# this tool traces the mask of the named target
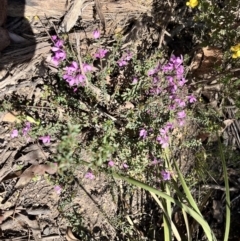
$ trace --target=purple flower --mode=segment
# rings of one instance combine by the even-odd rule
[[[70,86],[72,86],[76,84],[76,80],[75,77],[68,75],[64,75],[63,78],[64,79],[67,81]]]
[[[185,124],[185,120],[181,119],[179,119],[179,123],[178,121],[179,126],[184,126]]]
[[[184,110],[179,112],[178,111],[177,115],[179,119],[184,119],[186,116],[186,114]]]
[[[152,165],[156,165],[162,162],[160,161],[162,160],[157,160],[154,156],[154,160],[149,164]]]
[[[30,122],[26,122],[25,125],[25,127],[23,129],[23,135],[27,135],[31,128],[31,126]]]
[[[175,68],[179,67],[179,64],[180,66],[183,62],[183,56],[182,55],[179,57],[174,56],[176,55],[172,55],[170,59],[170,60],[175,66]]]
[[[150,69],[147,74],[149,76],[151,76],[155,74],[156,73],[156,69]]]
[[[176,70],[177,79],[181,79],[183,76],[184,71],[184,67],[182,65],[178,66],[178,68]]]
[[[134,76],[132,83],[133,84],[137,84],[138,83],[138,79],[135,77]]]
[[[163,136],[167,134],[168,133],[168,129],[166,128],[162,128],[158,131],[160,131],[161,136]]]
[[[40,141],[41,139],[43,143],[46,144],[50,143],[51,140],[49,135],[45,136],[43,136],[39,138]]]
[[[60,48],[62,48],[64,44],[64,41],[60,39],[58,39],[55,44],[55,47]]]
[[[153,84],[157,84],[159,81],[159,77],[156,76],[152,78],[154,79],[152,80]]]
[[[174,100],[176,97],[176,95],[174,94],[170,94],[169,97],[169,99]]]
[[[54,189],[58,195],[60,195],[62,190],[62,187],[58,185],[57,184],[54,188]]]
[[[186,105],[185,101],[182,100],[177,98],[176,100],[175,98],[175,101],[178,105],[178,107],[182,108],[186,106]]]
[[[99,58],[100,59],[104,58],[106,54],[108,51],[107,49],[100,49],[102,48],[98,49],[94,56],[96,57],[94,58]]]
[[[78,71],[79,67],[77,62],[73,61],[70,66],[65,67],[64,70],[66,71],[67,75],[71,75],[75,72]]]
[[[187,97],[190,103],[193,103],[197,101],[195,97],[191,94],[192,95],[188,96]]]
[[[100,38],[100,31],[99,30],[95,30],[94,29],[93,34],[94,39],[96,39]]]
[[[166,134],[165,136],[159,136],[158,135],[157,140],[161,145],[163,149],[168,147],[169,145],[169,138]]]
[[[65,51],[61,50],[60,50],[56,52],[55,51],[55,56],[53,56],[57,59],[61,60],[61,61],[65,59],[66,59],[66,55]]]
[[[186,79],[182,77],[178,82],[178,84],[180,87],[184,86],[185,82],[186,84]]]
[[[16,129],[15,128],[12,132],[11,137],[14,138],[18,136],[18,130]]]
[[[166,180],[164,181],[169,180],[171,179],[171,177],[170,172],[168,171],[161,171],[161,173],[163,180]]]
[[[129,166],[125,163],[123,163],[122,167],[123,165],[123,168],[127,169]]]
[[[174,83],[173,77],[171,76],[166,76],[167,81],[168,79],[169,84],[173,85]]]
[[[122,58],[117,61],[117,62],[120,67],[125,66],[129,63]]]
[[[86,179],[90,179],[91,180],[95,179],[95,177],[93,173],[91,172],[87,172],[85,176]]]
[[[90,65],[86,63],[83,63],[83,70],[85,73],[90,72],[93,70],[93,67]]]
[[[83,87],[85,83],[85,76],[81,74],[77,74],[79,75],[76,75],[75,80],[75,84],[77,85],[81,84]]]
[[[123,55],[123,59],[126,61],[130,61],[132,59],[132,55],[134,55],[129,51],[128,51]]]
[[[66,59],[66,54],[64,50],[59,50],[53,53],[55,54],[51,59],[52,63],[56,66],[57,66],[61,63],[60,62]]]
[[[175,110],[176,109],[176,105],[174,104],[173,104],[169,106],[169,110]]]
[[[173,70],[174,67],[172,63],[169,63],[167,64],[162,67],[162,71],[164,72],[168,72]]]
[[[111,168],[112,167],[116,164],[111,160],[108,162],[108,164]]]
[[[162,89],[159,87],[154,87],[156,88],[151,88],[150,90],[150,94],[155,95],[159,95],[161,93]]]
[[[145,129],[141,129],[143,130],[140,130],[139,136],[143,138],[144,139],[146,139],[147,135],[147,131]]]
[[[50,49],[54,52],[54,56],[51,59],[52,63],[56,66],[58,66],[60,62],[66,59],[66,53],[63,49],[64,41],[60,39],[55,35],[51,37],[54,42],[54,47],[53,47]]]
[[[56,37],[58,36],[54,35],[50,38],[54,41],[58,38]]]
[[[169,130],[170,128],[172,131],[173,127],[173,124],[169,122],[170,123],[167,123],[165,128]]]
[[[169,85],[169,89],[170,93],[174,94],[175,92],[176,94],[177,89],[177,85],[175,84],[171,85]]]
[[[63,79],[65,79],[71,87],[75,85],[77,85],[81,84],[83,87],[85,84],[85,79],[86,79],[85,75],[82,74],[77,63],[78,62],[73,61],[71,65],[64,68],[65,72],[65,74],[63,74]],[[83,66],[83,71],[86,72],[91,71],[93,67],[88,64],[84,63]]]

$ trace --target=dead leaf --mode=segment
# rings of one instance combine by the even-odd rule
[[[67,240],[68,241],[81,241],[75,237],[72,232],[72,228],[71,227],[67,227],[67,231],[65,236]]]
[[[28,168],[21,174],[20,178],[16,184],[15,187],[17,189],[22,188],[30,182],[32,178],[36,175],[44,175],[45,173],[46,172],[52,175],[56,173],[58,168],[57,164],[52,164],[53,163],[49,164],[33,165],[32,165]]]
[[[199,141],[200,139],[202,143],[203,142],[206,141],[209,137],[210,136],[209,133],[206,133],[202,132],[198,134],[197,138]]]
[[[1,225],[1,229],[4,231],[8,229],[12,229],[12,228],[15,223],[13,219],[9,219],[7,220],[3,223]],[[17,223],[17,227],[18,225],[21,229],[20,223]]]
[[[35,208],[30,208],[26,209],[26,212],[30,215],[40,215],[45,214],[43,215],[48,215],[52,212],[51,211],[49,207],[39,207]]]
[[[23,162],[25,163],[38,164],[37,160],[44,159],[45,157],[40,149],[38,147],[38,150],[36,150],[29,152],[26,154],[22,156],[16,160],[16,163],[23,163]]]
[[[33,144],[23,149],[23,152],[26,153],[33,151],[39,150],[39,148],[38,144]]]
[[[230,125],[231,127],[231,124],[236,120],[234,119],[228,119],[224,121],[223,120],[224,128],[223,125],[219,131],[219,135],[223,135],[222,134]]]
[[[4,163],[9,157],[12,153],[12,151],[9,151],[5,150],[0,156],[0,164]]]
[[[1,215],[0,216],[0,224],[14,213],[14,212],[13,208],[12,210],[8,210],[6,211]],[[20,210],[16,210],[15,213],[21,212],[20,211]]]
[[[222,223],[223,221],[222,205],[221,201],[215,200],[213,200],[213,207],[212,205],[213,211],[213,218],[217,220],[218,223]]]
[[[20,220],[27,224],[30,229],[31,229],[33,236],[35,240],[36,241],[41,241],[41,230],[37,221],[38,220],[31,220],[26,216],[22,215],[24,214],[19,214],[16,216],[16,220],[17,218],[20,222]]]
[[[231,125],[235,120],[236,119],[228,119],[224,121],[223,122],[225,126],[225,128]]]
[[[12,163],[17,152],[17,150],[12,152],[11,153],[7,158],[4,164],[0,170],[0,182],[1,182],[3,178],[9,174],[12,170]]]
[[[119,107],[117,111],[119,111],[119,112],[124,110],[133,109],[134,109],[134,105],[130,102],[128,101],[127,100],[124,104]]]
[[[13,112],[8,112],[6,113],[5,113],[1,119],[1,123],[2,121],[5,122],[13,123],[15,122],[20,123],[20,120],[18,118],[17,113]]]
[[[203,76],[204,75],[209,75],[214,68],[215,67],[219,66],[222,62],[223,56],[223,52],[219,49],[214,47],[206,46],[208,47],[204,47],[197,52],[192,62],[192,68],[194,71],[194,76],[199,77]]]
[[[21,170],[17,170],[19,171],[12,172],[10,173],[1,180],[4,181],[16,178],[20,177],[20,175],[21,175],[23,171]]]

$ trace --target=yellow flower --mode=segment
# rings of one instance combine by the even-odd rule
[[[240,57],[240,44],[238,44],[236,45],[231,47],[231,51],[233,51],[232,58],[236,58]]]
[[[198,4],[199,3],[198,0],[188,0],[190,1],[186,2],[186,5],[192,8],[195,8]]]

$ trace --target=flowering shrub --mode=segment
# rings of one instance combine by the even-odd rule
[[[194,95],[187,92],[183,56],[176,56],[172,55],[169,60],[162,64],[153,58],[142,61],[135,56],[133,51],[129,49],[119,52],[114,49],[111,53],[109,50],[99,47],[92,56],[93,60],[101,59],[105,59],[108,52],[108,64],[99,68],[88,61],[88,63],[84,62],[84,56],[82,56],[82,68],[76,60],[69,61],[68,56],[61,63],[62,80],[71,88],[82,87],[79,91],[81,98],[94,98],[94,93],[89,94],[86,79],[91,84],[96,83],[99,88],[106,86],[97,82],[105,81],[105,77],[109,72],[127,71],[127,68],[134,68],[131,72],[131,76],[123,74],[123,81],[126,82],[126,87],[121,87],[115,95],[115,101],[120,103],[126,101],[130,102],[134,105],[134,109],[122,109],[118,114],[126,125],[119,128],[114,118],[103,117],[98,115],[91,119],[79,117],[78,125],[83,127],[98,126],[91,134],[95,133],[91,139],[81,144],[92,154],[89,157],[91,163],[90,167],[96,166],[122,172],[126,172],[133,176],[143,178],[145,169],[150,167],[155,159],[160,158],[164,161],[164,151],[177,143],[173,143],[173,132],[186,126],[188,117],[188,108],[197,101]],[[171,176],[168,165],[162,161],[160,166],[158,162],[154,165],[161,170],[159,179],[165,181],[169,181]],[[97,40],[100,36],[100,32],[96,29],[93,34],[93,38]],[[86,173],[85,178],[94,179],[94,174],[90,171]],[[75,158],[82,158],[78,155],[78,151],[74,151]],[[114,94],[107,89],[107,94],[110,95]],[[55,58],[55,48],[52,50],[54,54],[53,58]],[[99,91],[106,92],[105,87]],[[130,76],[131,81],[127,82]],[[41,141],[47,141],[46,138]],[[60,155],[58,160],[61,161]]]
[[[52,121],[56,121],[55,125],[51,125],[51,120],[43,121],[38,127],[27,121],[21,129],[14,129],[11,134],[12,138],[21,137],[27,141],[39,141],[47,146],[52,144],[55,134],[61,140],[53,157],[59,163],[59,172],[57,184],[54,189],[57,194],[65,193],[65,186],[73,181],[76,165],[85,165],[86,169],[83,177],[90,181],[96,179],[99,172],[104,172],[113,176],[122,175],[122,180],[129,181],[131,177],[150,185],[150,193],[160,189],[161,193],[156,193],[161,197],[161,201],[168,211],[164,213],[166,219],[171,217],[171,205],[163,202],[169,198],[173,204],[177,204],[171,197],[176,195],[183,205],[187,203],[186,212],[192,208],[192,214],[196,211],[198,220],[200,212],[194,204],[184,183],[186,177],[182,177],[175,157],[181,148],[189,148],[201,145],[201,140],[185,141],[184,136],[191,124],[192,107],[196,107],[197,98],[188,85],[184,60],[184,55],[174,55],[168,56],[157,51],[149,57],[144,57],[129,47],[129,49],[122,48],[121,40],[118,36],[110,46],[100,39],[102,34],[96,29],[93,34],[91,55],[74,47],[68,50],[66,43],[58,36],[52,36],[53,45],[51,49],[52,53],[51,63],[59,70],[58,81],[54,87],[50,86],[44,99],[49,100]],[[229,11],[224,10],[219,1],[197,0],[190,0],[185,3],[190,8],[184,7],[189,17],[180,24],[194,30],[193,39],[198,40],[193,44],[220,46],[226,53],[223,57],[236,63],[240,55],[240,44],[232,45],[238,42],[240,32],[235,30],[236,23],[237,1],[230,0],[228,6]],[[179,195],[179,189],[175,193],[176,184],[180,181],[185,194]],[[178,26],[174,31],[166,29],[172,34],[178,27],[181,33],[182,27]],[[237,80],[234,86],[238,88]],[[174,240],[169,237],[164,240]],[[203,227],[208,227],[204,222]]]
[[[31,124],[30,122],[26,122],[24,128],[22,130],[22,135],[27,142],[32,141],[30,140],[34,141],[35,138],[32,138],[30,133],[31,129]],[[41,136],[37,138],[43,142],[41,143],[48,144],[51,142],[51,139],[49,135],[45,136]],[[11,138],[15,138],[19,136],[19,131],[16,129],[14,129],[11,134]]]
[[[73,181],[73,173],[78,165],[84,164],[86,168],[83,177],[90,180],[98,180],[97,175],[101,171],[111,175],[122,175],[123,179],[127,177],[132,177],[150,185],[155,190],[159,190],[170,197],[175,195],[174,186],[179,179],[183,184],[184,180],[179,173],[178,166],[173,165],[174,157],[179,149],[201,144],[202,142],[184,143],[184,138],[179,141],[178,136],[184,136],[191,122],[192,108],[198,100],[189,87],[184,64],[184,56],[173,55],[163,58],[163,54],[157,52],[149,58],[139,57],[132,48],[121,50],[121,41],[117,39],[111,47],[101,46],[99,39],[101,35],[99,30],[94,30],[92,39],[97,42],[96,47],[90,54],[83,51],[77,57],[78,50],[73,48],[74,54],[68,49],[63,40],[56,36],[52,37],[53,42],[51,62],[59,69],[59,76],[57,84],[57,94],[51,95],[51,90],[46,99],[50,100],[51,109],[57,109],[59,113],[54,113],[53,118],[59,118],[60,125],[52,132],[53,126],[45,122],[38,126],[39,130],[33,137],[31,122],[26,122],[22,129],[14,129],[11,134],[12,139],[21,135],[27,140],[38,140],[47,145],[52,145],[54,133],[58,135],[61,140],[53,157],[58,163],[59,169],[56,185],[54,189],[57,194],[63,196],[66,190],[65,186]],[[239,44],[231,48],[233,58],[239,57]],[[199,6],[200,11],[202,6],[198,1],[190,1],[186,4],[192,8]],[[189,202],[185,197],[183,203]],[[197,210],[194,206],[193,210]]]

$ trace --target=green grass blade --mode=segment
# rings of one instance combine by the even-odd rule
[[[185,211],[182,209],[182,211],[185,223],[187,232],[187,240],[190,241],[192,240],[190,228],[187,215]]]
[[[164,240],[172,240],[171,229],[171,223],[168,222],[168,217],[167,219],[166,215],[167,214],[163,215],[164,231]]]
[[[201,217],[202,215],[194,199],[193,198],[191,193],[188,187],[187,186],[187,185],[179,168],[175,161],[174,160],[174,165],[181,183],[181,184],[186,195],[186,197],[189,203],[194,210],[195,210]]]
[[[226,222],[225,226],[224,241],[228,241],[229,234],[230,230],[230,220],[231,216],[230,205],[230,197],[229,184],[227,170],[226,166],[225,157],[223,151],[222,143],[220,141],[218,137],[218,143],[219,147],[220,157],[222,162],[224,178],[225,185],[226,201]]]
[[[175,225],[172,221],[168,214],[166,209],[164,207],[159,199],[155,193],[151,192],[150,193],[156,202],[160,207],[163,211],[164,215],[166,218],[168,223],[167,227],[164,226],[164,230],[166,228],[171,229],[169,228],[172,227],[172,231],[175,237],[178,241],[181,241],[181,236],[180,236],[178,231]],[[168,231],[171,232],[171,230]]]
[[[168,216],[170,219],[171,220],[172,212],[171,203],[170,201],[166,199],[165,201],[166,203],[166,209]],[[165,187],[166,185],[165,190],[166,188],[166,194],[170,196],[171,195],[170,190],[168,185],[166,183]],[[170,223],[170,231],[169,235],[171,241],[172,239],[171,225],[171,221]]]
[[[163,198],[168,200],[178,206],[186,212],[196,220],[202,227],[209,241],[216,241],[216,238],[208,224],[200,214],[191,208],[184,204],[174,199],[170,196],[164,193],[141,182],[129,177],[126,177],[116,173],[112,173],[112,174],[115,178],[119,178],[129,183],[144,189],[150,192],[152,192]]]

